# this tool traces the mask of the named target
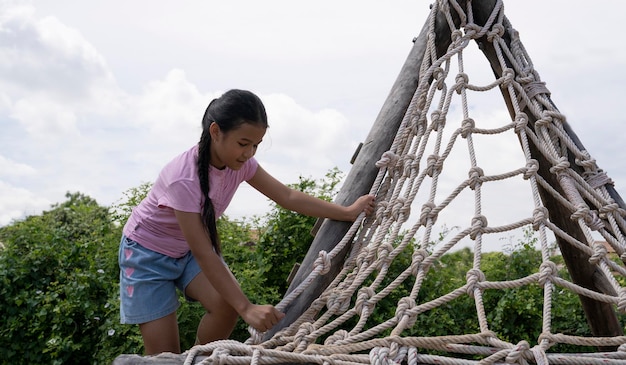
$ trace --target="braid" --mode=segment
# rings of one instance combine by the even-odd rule
[[[216,225],[216,219],[214,207],[209,195],[210,188],[209,175],[211,147],[210,125],[215,122],[223,133],[227,133],[239,127],[246,122],[266,128],[268,127],[266,111],[264,106],[259,97],[249,91],[233,89],[228,91],[218,98],[211,101],[206,110],[202,120],[203,131],[199,143],[197,167],[201,190],[204,198],[202,213],[203,222],[217,254],[221,254],[221,248]]]
[[[198,160],[197,164],[201,190],[204,197],[204,202],[202,210],[202,217],[210,239],[217,254],[221,256],[221,247],[217,230],[214,206],[209,196],[210,187],[209,184],[209,176],[210,154],[211,139],[209,129],[205,128],[203,132],[199,143]]]

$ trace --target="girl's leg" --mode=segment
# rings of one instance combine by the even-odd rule
[[[206,311],[198,327],[197,336],[196,340],[197,344],[204,344],[214,341],[228,338],[235,327],[238,316],[236,312],[221,296],[214,288],[204,274],[200,273],[191,281],[185,290],[186,295],[198,301],[202,304]]]
[[[143,340],[146,355],[153,355],[164,352],[181,353],[180,346],[179,333],[176,312],[174,312],[169,315],[150,322],[144,323],[139,325]]]

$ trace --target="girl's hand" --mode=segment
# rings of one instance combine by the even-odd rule
[[[347,207],[350,218],[350,222],[356,220],[359,215],[363,212],[367,215],[371,214],[374,210],[375,200],[375,196],[371,195],[365,195],[358,198],[351,206]]]
[[[240,314],[246,323],[254,328],[258,331],[263,332],[267,331],[279,322],[285,315],[284,313],[280,312],[272,305],[259,305],[251,304]]]

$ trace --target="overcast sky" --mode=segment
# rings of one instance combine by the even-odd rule
[[[0,1],[0,226],[49,208],[51,204],[62,202],[67,191],[87,194],[106,206],[121,198],[123,192],[155,178],[163,164],[199,140],[201,116],[209,101],[230,88],[250,89],[259,95],[266,104],[271,127],[256,156],[265,169],[285,183],[296,183],[299,176],[321,178],[332,167],[349,172],[349,160],[358,144],[366,137],[428,14],[430,2],[416,0],[360,1],[220,1],[192,0],[181,2],[156,0],[30,1]],[[619,0],[590,2],[576,1],[505,1],[505,12],[522,41],[560,111],[564,113],[583,144],[614,181],[619,192],[626,183],[624,113],[626,51],[621,24],[626,4]],[[268,212],[266,199],[244,184],[226,214],[237,219]],[[485,64],[485,58],[479,57],[466,63]],[[490,114],[506,113],[504,104]],[[505,150],[498,160],[507,163]]]

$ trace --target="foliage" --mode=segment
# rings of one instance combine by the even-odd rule
[[[282,296],[286,291],[288,287],[287,279],[295,263],[301,262],[313,240],[311,232],[317,218],[305,216],[285,209],[275,204],[272,209],[265,217],[265,221],[258,224],[263,226],[259,227],[261,233],[257,247],[261,260],[260,273],[265,277],[267,286],[275,288]],[[292,188],[330,202],[336,194],[336,188],[341,179],[341,172],[335,167],[327,173],[324,180],[318,181],[300,176],[298,184],[288,185]]]
[[[110,315],[111,297],[117,278],[116,256],[119,234],[110,221],[107,209],[99,206],[94,200],[79,193],[68,194],[66,202],[54,206],[48,211],[39,216],[32,216],[6,227],[0,228],[0,240],[6,245],[0,256],[0,316],[3,320],[0,330],[0,360],[6,364],[34,363],[62,364],[93,363],[94,351],[108,334],[101,332]]]

